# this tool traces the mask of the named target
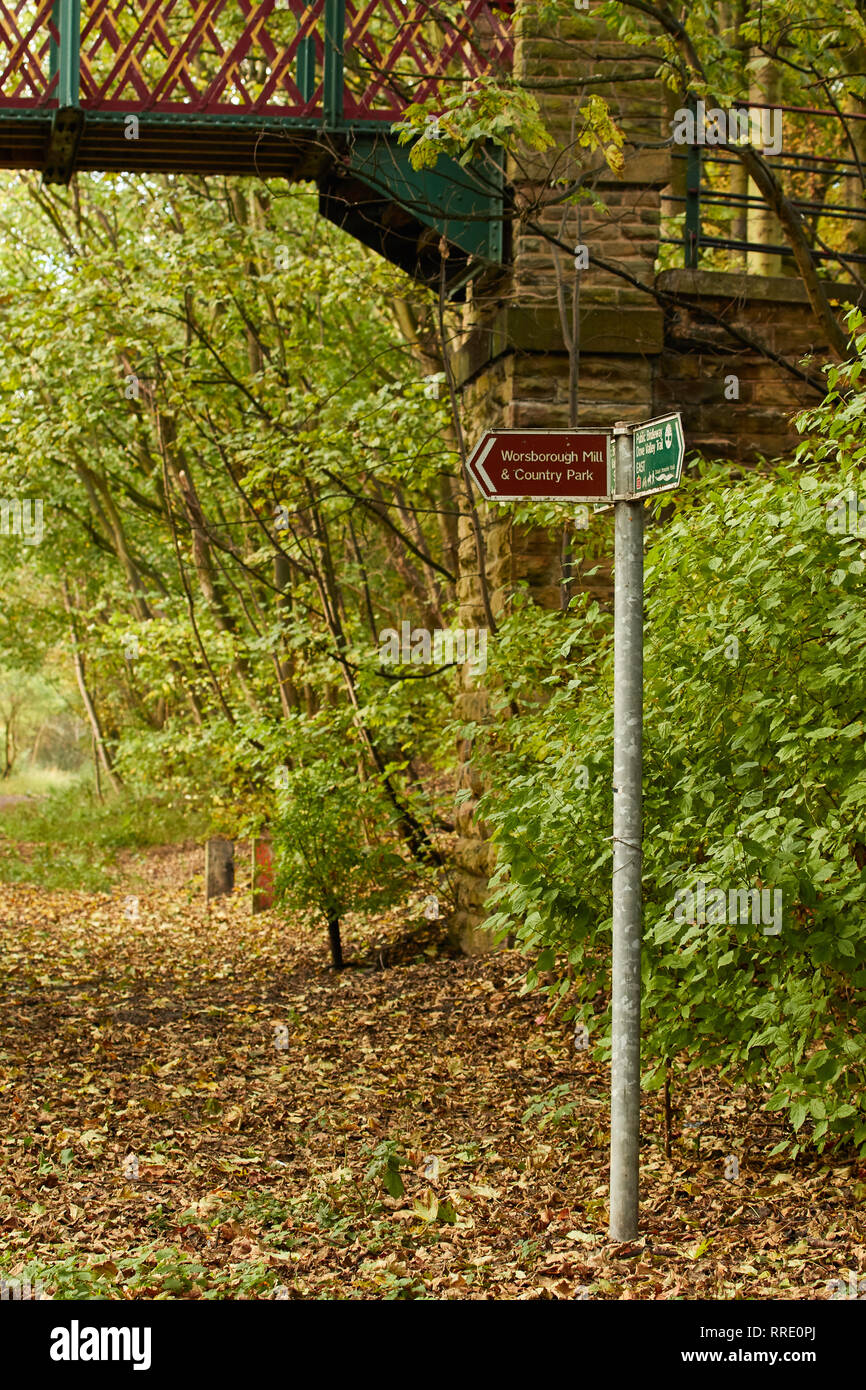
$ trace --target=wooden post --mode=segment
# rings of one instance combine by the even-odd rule
[[[273,883],[273,857],[270,836],[266,832],[252,840],[252,912],[256,913],[272,909],[274,900]]]
[[[208,902],[213,898],[232,893],[234,885],[234,853],[233,842],[222,837],[215,837],[207,840],[206,851],[205,880],[206,898]]]

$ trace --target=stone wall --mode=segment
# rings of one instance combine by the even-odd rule
[[[802,282],[786,277],[764,277],[682,269],[664,272],[656,278],[656,287],[665,299],[664,346],[654,365],[653,412],[682,411],[687,447],[740,464],[788,454],[800,438],[792,420],[799,409],[819,403],[823,396],[821,364],[831,355],[822,328],[813,314]],[[838,285],[830,288],[830,303],[858,302],[859,292],[854,285]],[[736,397],[730,377],[736,377]]]
[[[828,349],[799,280],[683,270],[654,271],[659,249],[660,195],[672,178],[669,152],[661,146],[667,112],[665,95],[653,81],[651,55],[610,41],[586,15],[565,22],[559,39],[542,33],[525,6],[519,18],[515,68],[534,88],[557,146],[507,170],[516,195],[508,266],[475,282],[468,297],[453,363],[462,398],[465,436],[470,447],[487,428],[604,425],[681,410],[688,447],[741,465],[789,452],[798,437],[790,418],[798,409],[821,400],[821,363]],[[516,583],[527,583],[537,603],[556,609],[562,599],[562,535],[513,525],[508,508],[479,504],[494,617],[506,613]],[[489,939],[479,929],[493,855],[474,814],[481,787],[466,741],[459,749],[458,786],[471,794],[458,809],[454,932],[466,951],[490,949]],[[574,120],[583,77],[602,78],[611,78],[604,90],[629,134],[624,171],[615,176],[600,157],[582,149],[561,153],[575,138]],[[461,626],[484,626],[475,541],[465,518],[461,528],[459,596]],[[606,206],[567,208],[551,199],[550,174],[573,180],[580,175]],[[484,688],[463,684],[458,709],[470,721],[490,717]],[[577,281],[572,251],[579,242],[589,247],[590,264]],[[579,572],[580,532],[568,540]],[[832,296],[841,303],[857,293],[844,285]],[[610,596],[609,576],[598,581],[602,595]],[[647,81],[619,81],[645,71]],[[731,376],[737,377],[738,398],[732,398]],[[799,363],[809,353],[815,360],[804,369]]]
[[[628,146],[624,173],[615,176],[601,156],[575,144],[579,129],[574,125],[583,79],[610,75],[609,97],[633,138],[659,140],[662,104],[654,82],[617,84],[616,76],[639,56],[611,40],[592,18],[578,15],[566,21],[555,40],[532,18],[533,5],[523,5],[518,12],[515,72],[532,85],[556,144],[552,151],[513,162],[507,171],[514,194],[514,216],[506,241],[510,248],[509,266],[472,285],[453,364],[461,391],[465,434],[470,446],[486,428],[604,423],[652,414],[653,363],[663,348],[663,315],[660,307],[625,279],[596,264],[580,273],[578,298],[574,248],[579,243],[641,282],[651,275],[658,248],[659,194],[670,175],[667,154]],[[562,605],[562,535],[513,524],[509,508],[479,504],[493,615],[502,618],[517,584],[528,584],[536,603],[555,609]],[[493,856],[475,816],[481,787],[467,740],[459,748],[458,787],[471,795],[458,807],[455,933],[466,951],[489,949],[490,941],[479,929]],[[459,621],[463,627],[484,625],[476,544],[469,521],[463,518],[460,535]],[[586,182],[607,204],[605,212],[586,204],[575,207],[558,200],[563,184],[551,188],[551,178]],[[470,721],[489,718],[487,693],[466,681],[458,701],[459,714]],[[647,121],[646,112],[651,101],[658,103],[659,117]]]

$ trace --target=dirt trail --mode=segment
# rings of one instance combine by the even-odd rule
[[[628,1247],[606,1241],[607,1070],[574,1046],[570,1028],[548,1019],[538,996],[520,997],[521,961],[513,952],[473,960],[448,954],[415,905],[346,934],[346,955],[355,965],[337,977],[328,970],[324,932],[266,914],[251,918],[244,893],[205,912],[197,891],[175,887],[129,896],[0,889],[3,984],[4,1079],[1,1088],[0,1268],[7,1274],[26,1269],[60,1297],[525,1298],[825,1297],[827,1280],[866,1266],[865,1171],[837,1160],[796,1166],[764,1157],[783,1132],[750,1108],[750,1098],[697,1082],[677,1117],[678,1136],[670,1164],[662,1157],[659,1094],[645,1098],[643,1238]],[[740,1178],[725,1180],[725,1155],[740,1154]]]

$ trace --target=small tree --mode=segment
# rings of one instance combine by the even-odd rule
[[[297,909],[318,911],[327,923],[332,961],[335,971],[344,968],[340,921],[347,911],[373,908],[391,901],[408,883],[410,868],[391,846],[389,809],[376,782],[361,783],[331,761],[324,759],[290,774],[272,829],[275,860],[275,889],[278,902]]]

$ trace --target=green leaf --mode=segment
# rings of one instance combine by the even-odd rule
[[[393,1167],[389,1164],[385,1170],[383,1176],[384,1185],[389,1194],[394,1198],[399,1198],[403,1196],[405,1191],[405,1186],[401,1176],[397,1167]]]

